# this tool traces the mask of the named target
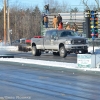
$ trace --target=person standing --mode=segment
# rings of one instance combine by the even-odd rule
[[[44,6],[45,10],[45,13],[48,14],[49,14],[49,4],[48,4]]]
[[[75,31],[75,27],[73,26],[71,26],[70,30],[71,30]]]
[[[44,20],[45,14],[43,12],[42,17],[42,23],[44,26]]]
[[[74,23],[75,31],[78,31],[78,25],[77,27],[76,23]]]
[[[57,26],[57,22],[58,22],[56,15],[54,15],[53,22],[52,21],[53,25],[53,29],[54,27],[56,30]]]
[[[70,24],[67,24],[65,28],[66,30],[70,30],[71,28]]]
[[[62,22],[62,18],[60,14],[59,13],[57,18],[58,22],[58,25],[59,27],[59,23]]]
[[[48,28],[48,16],[46,14],[44,17],[44,22],[45,28]]]
[[[59,30],[63,29],[63,24],[64,23],[60,22],[58,27],[58,31]]]

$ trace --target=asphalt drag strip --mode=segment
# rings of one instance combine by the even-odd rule
[[[14,55],[0,55],[0,58],[14,58]]]

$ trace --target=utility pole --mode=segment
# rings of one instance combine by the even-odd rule
[[[7,33],[6,28],[6,0],[4,0],[4,42],[6,45],[6,37],[7,39],[6,35],[6,31]]]
[[[10,35],[9,28],[10,30],[9,18],[9,0],[7,0],[7,39],[10,44]]]

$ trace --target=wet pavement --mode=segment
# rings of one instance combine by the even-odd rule
[[[39,65],[33,65],[34,67],[25,66],[22,64],[23,65],[18,65],[0,64],[0,91],[1,89],[0,96],[0,100],[9,100],[17,100],[15,99],[24,100],[100,100],[100,74],[93,74],[93,72],[88,72],[90,73],[84,72],[84,73],[80,71],[79,72],[77,71],[72,70],[72,71],[61,69],[63,70],[50,69],[40,68]]]

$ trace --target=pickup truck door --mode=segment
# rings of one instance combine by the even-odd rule
[[[46,34],[45,38],[44,39],[44,48],[47,49],[54,50],[52,49],[57,49],[58,47],[58,40],[56,38],[52,39],[51,37],[53,34],[55,38],[57,34],[57,32],[55,31],[48,31]]]
[[[44,40],[44,48],[46,49],[50,49],[51,42],[50,41],[50,37],[45,37]]]

